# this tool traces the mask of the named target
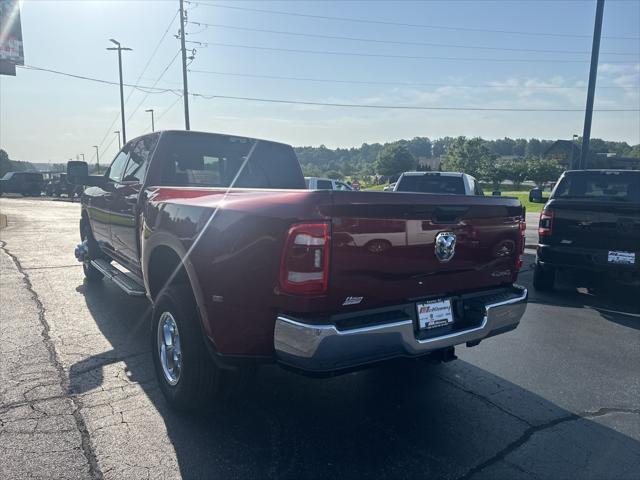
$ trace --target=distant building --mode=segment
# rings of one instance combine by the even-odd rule
[[[555,160],[566,169],[576,168],[581,155],[581,146],[575,142],[568,140],[556,140],[546,151],[544,156]],[[590,168],[636,169],[640,169],[640,158],[618,156],[614,153],[605,153],[589,152],[585,167]]]
[[[557,140],[545,151],[544,156],[555,160],[561,165],[567,169],[571,169],[579,159],[581,154],[581,147],[576,142],[569,140]]]

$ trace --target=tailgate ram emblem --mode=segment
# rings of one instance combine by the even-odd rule
[[[454,257],[455,251],[456,237],[454,233],[450,232],[441,232],[436,236],[435,243],[435,255],[437,259],[441,262],[446,262],[450,261]]]

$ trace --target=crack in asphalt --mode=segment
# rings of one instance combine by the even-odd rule
[[[468,480],[476,474],[493,465],[503,460],[510,454],[525,444],[537,433],[564,423],[578,420],[595,418],[615,413],[628,413],[640,415],[640,409],[614,408],[608,407],[604,407],[595,411],[591,411],[579,413],[573,413],[550,421],[541,425],[528,427],[519,438],[512,442],[493,456],[485,461],[473,467],[466,473],[456,480]]]
[[[506,409],[500,405],[495,403],[486,397],[478,393],[464,387],[458,383],[442,375],[436,375],[439,379],[463,391],[496,408],[502,412],[524,423],[529,426],[533,425],[525,419]]]
[[[27,290],[30,294],[36,306],[38,313],[38,318],[42,326],[41,335],[43,339],[43,343],[48,351],[50,361],[55,368],[58,374],[60,384],[65,392],[69,392],[69,381],[62,365],[50,336],[50,327],[45,316],[46,310],[36,291],[35,290],[28,274],[22,266],[18,258],[6,248],[6,242],[0,240],[0,249],[8,255],[12,260],[16,268],[23,278],[23,282]],[[102,479],[103,477],[99,467],[95,453],[92,448],[88,429],[81,413],[82,403],[77,397],[71,396],[67,396],[73,403],[75,408],[72,413],[79,433],[81,437],[81,445],[83,453],[88,463],[90,476],[94,479]]]

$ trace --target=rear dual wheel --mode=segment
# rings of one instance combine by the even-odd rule
[[[181,285],[173,285],[166,288],[158,297],[153,308],[152,322],[151,347],[156,372],[162,392],[170,405],[177,410],[185,411],[198,409],[204,406],[222,389],[223,383],[231,372],[221,370],[212,360],[207,351],[200,325],[200,320],[192,293],[189,287]]]

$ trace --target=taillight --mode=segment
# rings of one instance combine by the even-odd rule
[[[554,214],[552,210],[543,210],[540,215],[539,226],[538,231],[539,237],[551,236],[553,224]]]
[[[318,295],[326,293],[328,285],[330,244],[330,225],[326,223],[302,223],[293,225],[289,230],[286,239],[280,266],[280,287],[283,292],[300,295]]]

